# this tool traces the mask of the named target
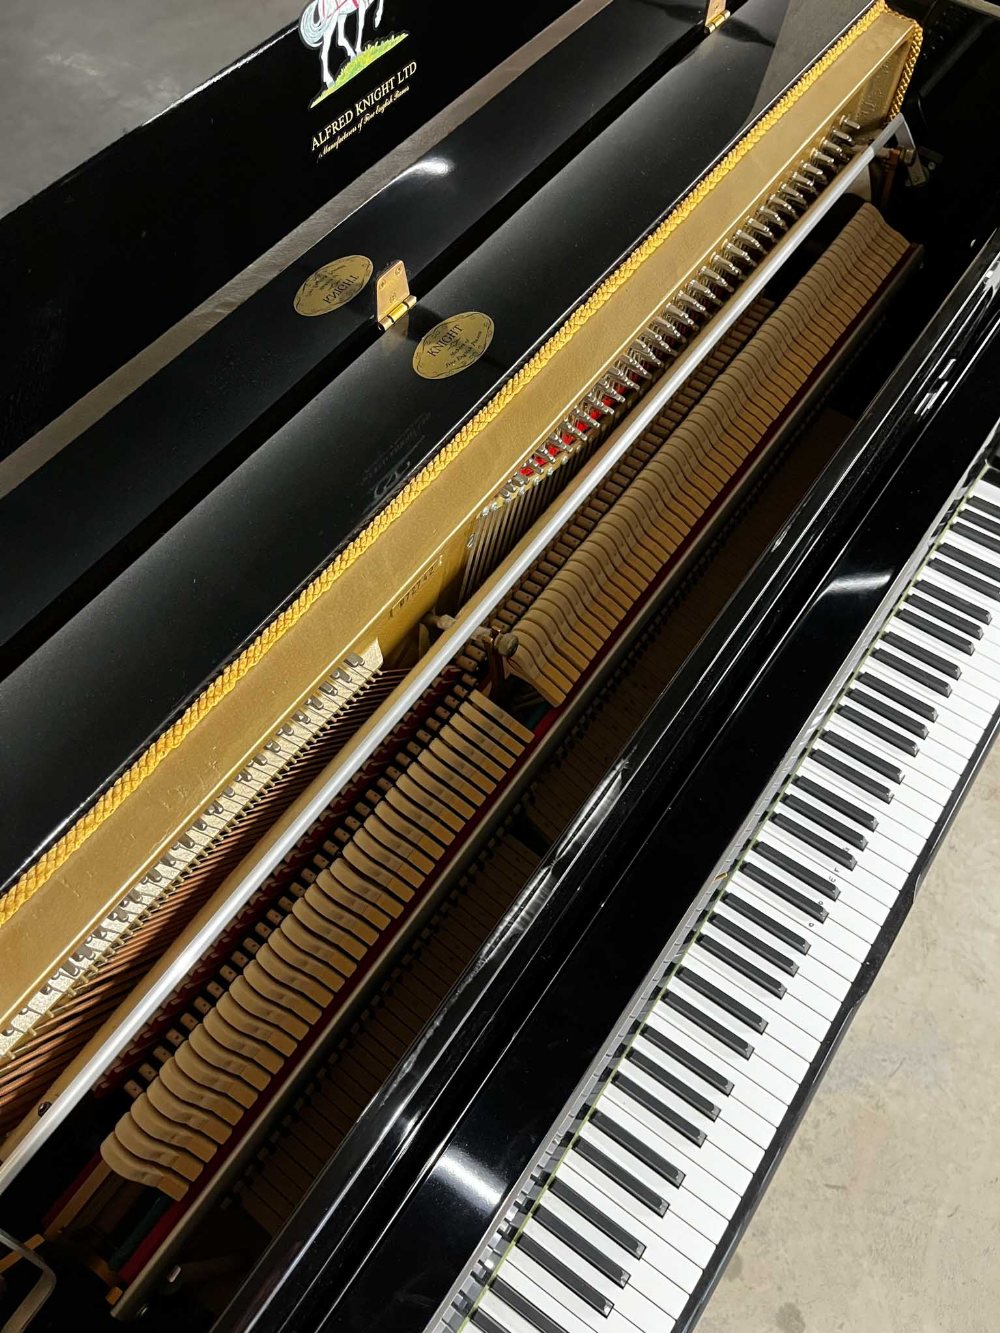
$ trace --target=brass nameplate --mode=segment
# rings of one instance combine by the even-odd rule
[[[319,316],[341,308],[361,292],[368,283],[374,270],[372,261],[364,255],[352,255],[337,259],[323,266],[306,279],[299,288],[294,299],[294,309],[301,315],[309,317]]]
[[[415,350],[412,363],[414,371],[421,377],[429,379],[443,379],[457,374],[473,365],[486,351],[492,340],[495,326],[492,318],[480,312],[464,312],[440,322],[423,337]]]

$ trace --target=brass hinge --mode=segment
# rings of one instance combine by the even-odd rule
[[[408,280],[404,263],[400,260],[391,265],[379,275],[376,284],[376,318],[383,331],[388,329],[406,315],[416,303],[416,297],[409,292]]]
[[[726,0],[709,0],[705,23],[706,32],[713,32],[730,16],[730,12],[726,4]]]

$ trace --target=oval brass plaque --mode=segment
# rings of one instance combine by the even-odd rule
[[[439,323],[422,338],[415,350],[412,363],[414,371],[423,378],[442,379],[459,373],[474,364],[483,354],[491,343],[495,327],[492,319],[483,313],[474,311],[457,314]]]
[[[361,255],[352,255],[335,260],[323,266],[306,279],[298,290],[294,299],[294,309],[301,315],[310,317],[322,315],[339,309],[361,292],[370,280],[373,272],[373,265],[370,259]]]

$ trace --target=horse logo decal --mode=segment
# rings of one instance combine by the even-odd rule
[[[319,50],[323,88],[310,105],[314,106],[341,87],[403,39],[407,33],[396,34],[384,40],[363,45],[369,12],[374,10],[372,28],[378,29],[382,21],[384,0],[311,0],[300,17],[299,32],[302,41],[307,48]],[[347,57],[335,75],[330,71],[330,55],[334,37]],[[353,36],[353,43],[348,36],[350,30]]]

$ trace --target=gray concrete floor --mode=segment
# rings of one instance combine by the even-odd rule
[[[1000,1038],[996,1017],[1000,1000],[1000,911],[994,896],[1000,870],[1000,752],[985,765],[883,969],[838,1054],[699,1327],[705,1333],[994,1333],[1000,1330],[1000,1127],[995,1107]],[[14,206],[295,18],[296,0],[176,0],[165,6],[161,0],[7,0],[0,10],[0,214]],[[452,113],[404,151],[409,156],[441,134],[462,113]],[[525,60],[516,57],[490,86],[510,77]],[[465,102],[466,112],[490,90],[482,87]],[[381,183],[376,172],[360,191],[370,193]],[[604,0],[585,0],[580,13],[596,10]]]

